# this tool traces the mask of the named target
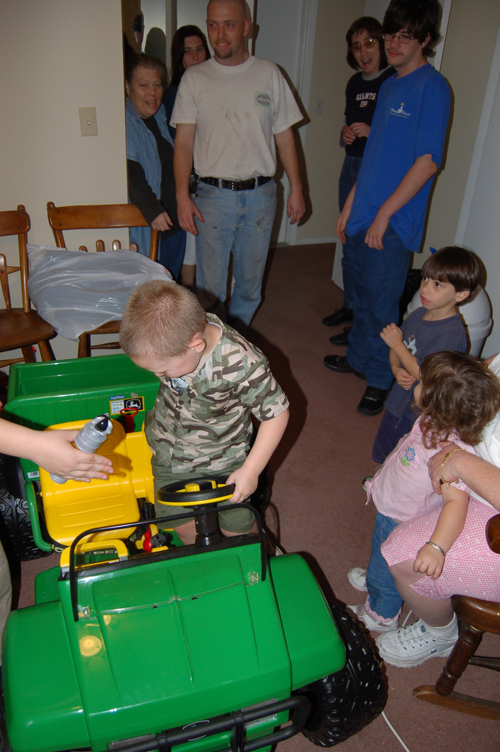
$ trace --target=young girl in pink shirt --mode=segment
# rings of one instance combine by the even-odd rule
[[[440,450],[439,442],[453,441],[456,446],[453,451],[466,451],[474,453],[473,447],[479,443],[484,429],[500,409],[500,382],[485,364],[469,356],[454,352],[441,352],[426,356],[420,368],[421,382],[416,386],[414,396],[420,415],[411,432],[402,439],[370,482],[366,484],[368,501],[373,500],[377,510],[370,561],[367,571],[357,568],[349,572],[349,581],[358,589],[368,591],[365,604],[350,607],[370,630],[382,632],[396,629],[403,602],[380,549],[392,531],[402,522],[408,523],[407,528],[414,528],[414,571],[437,581],[443,571],[446,554],[463,530],[469,505],[488,504],[470,497],[469,488],[460,480],[442,485],[442,497],[433,490],[427,466],[430,457]],[[417,521],[439,511],[437,522],[430,530]]]

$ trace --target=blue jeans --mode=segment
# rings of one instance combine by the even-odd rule
[[[239,192],[199,183],[196,196],[194,200],[204,219],[203,223],[195,220],[199,234],[196,238],[196,249],[197,271],[196,281],[198,297],[204,307],[225,319],[224,303],[227,296],[229,259],[232,252],[234,285],[231,295],[229,317],[249,325],[260,303],[262,283],[276,209],[276,182],[272,180],[256,189]]]
[[[386,409],[383,416],[375,438],[372,450],[372,457],[375,462],[382,464],[397,445],[400,439],[412,430],[414,421],[405,416],[401,418],[396,417]],[[416,421],[417,415],[414,416]]]
[[[361,164],[361,157],[350,156],[346,154],[343,164],[339,179],[339,209],[341,212],[348,196],[357,179],[357,177]],[[342,270],[344,293],[344,306],[348,308],[352,308],[352,277],[348,261],[343,253],[342,262]]]
[[[179,277],[185,254],[186,240],[186,232],[181,229],[176,233],[169,237],[165,237],[163,232],[160,235],[160,241],[159,246],[158,261],[170,271],[176,281]]]
[[[398,525],[394,520],[377,512],[372,539],[372,547],[370,560],[367,571],[366,582],[369,596],[369,607],[380,617],[388,619],[395,617],[401,608],[403,601],[397,589],[387,564],[381,552],[381,547],[390,534]]]
[[[366,374],[368,385],[382,389],[388,389],[394,380],[389,363],[389,348],[380,337],[380,333],[386,325],[399,322],[399,304],[404,288],[410,261],[410,251],[406,249],[390,224],[383,238],[384,250],[380,251],[367,246],[364,241],[366,234],[365,229],[352,236],[346,236],[344,254],[350,266],[353,282],[353,323],[349,335],[349,345],[346,353],[348,362],[353,368]]]

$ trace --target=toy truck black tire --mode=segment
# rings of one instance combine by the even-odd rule
[[[16,563],[35,559],[45,556],[49,553],[38,548],[34,541],[27,501],[24,497],[24,480],[21,481],[22,473],[18,459],[0,455],[0,538],[9,561]]]
[[[342,742],[358,732],[376,718],[382,711],[385,705],[387,692],[380,665],[374,650],[359,627],[345,610],[336,603],[330,603],[332,613],[346,648],[346,666],[341,670],[298,690],[298,694],[305,694],[311,702],[311,711],[302,732],[314,744],[324,747],[331,747]]]

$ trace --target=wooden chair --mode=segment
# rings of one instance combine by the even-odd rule
[[[452,601],[453,608],[464,627],[452,652],[448,657],[442,672],[435,686],[427,685],[415,688],[413,695],[419,699],[444,707],[479,717],[500,721],[500,703],[463,694],[453,691],[456,683],[469,664],[500,671],[500,658],[474,655],[485,632],[500,635],[500,603],[493,602],[462,596],[453,596]],[[500,514],[489,520],[486,531],[487,539],[491,549],[496,553],[500,553]]]
[[[91,205],[56,207],[53,202],[48,202],[47,207],[49,223],[53,231],[56,246],[60,248],[67,248],[63,233],[67,230],[116,228],[147,227],[148,225],[139,209],[133,204],[99,205]],[[118,334],[121,321],[117,320],[102,325],[90,331],[83,332],[79,338],[78,357],[89,357],[92,349],[116,349],[120,347],[118,341],[96,344],[91,344],[91,334]],[[151,236],[149,258],[157,261],[159,238],[159,232],[151,227]],[[105,243],[101,240],[96,240],[96,252],[105,252]],[[119,240],[113,240],[112,245],[112,250],[119,250],[121,246]],[[137,246],[132,244],[130,250],[137,251]],[[79,250],[87,251],[87,246],[80,246]]]
[[[16,211],[6,211],[0,212],[0,236],[18,236],[19,266],[8,266],[4,255],[0,253],[0,282],[5,303],[5,310],[0,310],[0,353],[21,348],[23,357],[4,360],[0,360],[0,367],[20,362],[36,362],[32,346],[37,344],[43,361],[50,361],[55,359],[49,340],[55,337],[57,333],[52,326],[45,321],[32,309],[28,293],[28,279],[27,234],[30,228],[30,218],[23,205],[19,205]],[[20,273],[23,308],[12,308],[11,299],[9,285],[9,276],[13,273]]]

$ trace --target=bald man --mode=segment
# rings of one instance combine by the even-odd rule
[[[244,40],[251,29],[243,0],[210,0],[207,9],[208,37],[214,52],[213,59],[187,69],[181,80],[171,121],[176,127],[174,164],[179,222],[184,229],[196,236],[197,284],[198,295],[204,307],[224,318],[230,254],[232,253],[234,282],[229,309],[228,321],[244,332],[260,304],[262,281],[276,209],[276,147],[289,180],[291,191],[287,204],[287,212],[291,223],[299,222],[305,210],[292,125],[302,119],[302,115],[286,82],[275,64],[252,56],[245,52]],[[189,182],[193,162],[199,182],[194,202],[189,195]]]

